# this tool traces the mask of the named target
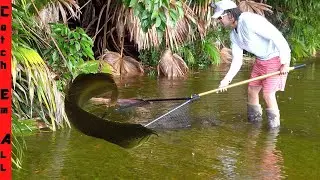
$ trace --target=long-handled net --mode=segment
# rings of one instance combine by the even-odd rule
[[[186,128],[191,126],[194,116],[192,111],[193,102],[199,99],[203,96],[220,91],[220,88],[208,91],[198,94],[194,94],[189,97],[172,98],[156,99],[118,99],[117,106],[105,108],[106,107],[96,106],[101,108],[100,112],[104,112],[98,116],[102,118],[113,119],[123,122],[141,124],[145,127],[155,129],[175,129]],[[230,88],[246,84],[253,81],[258,80],[264,79],[268,77],[281,74],[279,71],[272,73],[268,74],[229,85],[223,88]],[[290,70],[298,69],[306,65],[298,65],[300,66],[291,67]]]
[[[152,128],[177,128],[186,127],[190,126],[190,116],[188,108],[190,103],[198,99],[203,96],[221,91],[221,90],[222,89],[218,88],[216,89],[204,92],[199,94],[195,94],[188,98],[171,98],[163,99],[163,101],[176,101],[177,99],[182,100],[186,100],[186,101],[173,108],[169,111],[144,125],[145,127]],[[264,79],[271,76],[278,75],[280,74],[280,71],[279,71],[267,74],[261,76],[246,80],[236,83],[231,84],[223,88],[227,89],[245,84],[246,84],[253,81],[260,80]],[[292,67],[290,67],[289,70],[290,71],[301,68],[307,66],[304,64],[300,65],[299,65]],[[151,99],[147,100],[141,100],[141,102],[146,103],[148,103],[154,101],[160,101],[160,99]]]

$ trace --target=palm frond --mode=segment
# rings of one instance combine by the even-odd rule
[[[194,24],[197,24],[198,27],[197,27],[201,37],[202,39],[206,34],[207,32],[209,27],[213,21],[212,20],[212,16],[214,11],[215,10],[208,5],[213,1],[207,0],[196,0],[198,1],[192,0],[187,0],[185,4],[186,5],[189,7],[187,11],[192,11],[187,13],[190,14],[192,14],[192,18],[198,19],[196,20],[198,21]]]
[[[17,46],[13,45],[13,61],[16,66],[11,68],[16,70],[12,71],[12,76],[15,77],[13,84],[14,89],[13,90],[13,113],[19,115],[18,119],[28,119],[36,117],[40,117],[44,119],[52,130],[56,131],[56,124],[60,128],[65,126],[66,123],[70,128],[70,125],[67,119],[64,111],[63,96],[58,90],[55,83],[51,78],[51,74],[48,68],[42,59],[37,52],[27,47]]]
[[[170,16],[170,9],[165,9],[163,13],[154,16],[156,23],[145,32],[140,21],[139,17],[135,15],[135,11],[131,8],[127,8],[121,3],[113,1],[107,1],[103,2],[98,1],[101,3],[101,7],[97,8],[90,3],[85,9],[85,17],[82,23],[90,35],[94,37],[95,45],[97,46],[99,54],[103,54],[105,49],[114,50],[120,53],[122,46],[120,39],[120,37],[125,38],[134,43],[138,51],[145,49],[149,49],[152,47],[159,47],[162,42],[169,48],[173,49],[189,40],[194,40],[195,38],[193,34],[195,28],[198,28],[202,38],[205,33],[204,23],[198,23],[198,19],[190,8],[184,3],[182,3],[184,17],[178,19],[175,25],[173,22],[172,16]],[[159,31],[159,27],[162,22],[166,22],[163,31]],[[175,6],[175,2],[172,1],[170,6]],[[92,29],[95,24],[96,28]]]
[[[182,77],[186,76],[189,70],[188,67],[184,61],[180,56],[176,54],[172,54],[171,50],[167,49],[163,54],[161,58],[157,67],[158,72],[158,76],[164,76],[170,78],[178,77]]]
[[[271,13],[273,13],[272,9],[271,11],[272,6],[263,3],[259,3],[254,1],[246,0],[242,0],[241,2],[240,0],[239,6],[238,4],[240,10],[244,12],[251,12],[259,14],[263,16],[265,15],[265,11]]]
[[[144,73],[144,71],[140,62],[129,56],[123,56],[120,54],[116,52],[106,51],[99,59],[108,63],[112,68],[112,74],[118,76],[128,76],[139,75]]]

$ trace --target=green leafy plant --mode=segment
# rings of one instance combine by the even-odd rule
[[[210,60],[211,63],[214,64],[219,64],[220,62],[220,57],[219,50],[212,42],[208,41],[204,41],[201,43],[203,43],[202,47],[203,47],[204,52],[209,56]]]
[[[189,49],[187,46],[183,46],[185,47],[181,47],[180,50],[181,53],[184,58],[184,59],[188,65],[188,66],[192,66],[190,67],[197,65],[196,59],[190,47]]]
[[[146,66],[155,66],[157,65],[159,61],[161,56],[161,52],[165,51],[164,50],[163,48],[151,48],[147,50],[141,50],[139,53],[139,58],[145,67]]]
[[[141,1],[135,0],[123,0],[123,1],[126,6],[134,9],[134,15],[139,17],[143,31],[147,32],[154,24],[159,34],[165,31],[167,24],[171,27],[175,26],[178,20],[184,16],[183,6],[181,2],[182,1],[176,1],[172,2],[169,0],[139,0]]]
[[[66,25],[62,24],[52,24],[51,27],[52,32],[52,36],[55,40],[51,42],[51,48],[46,51],[45,54],[48,58],[48,62],[53,71],[58,75],[60,80],[64,82],[73,78],[77,75],[78,67],[82,65],[86,60],[94,60],[93,53],[92,49],[93,45],[92,39],[88,36],[82,28],[77,28],[71,31]],[[56,49],[55,43],[58,47]]]
[[[13,84],[13,98],[12,102],[13,110],[13,114],[20,120],[27,119],[31,119],[35,117],[40,118],[54,131],[58,128],[65,126],[65,122],[70,128],[70,125],[66,117],[63,104],[63,96],[58,90],[55,82],[51,77],[50,71],[44,61],[36,51],[26,46],[19,46],[14,43],[13,46],[12,74]]]
[[[285,36],[288,41],[292,51],[292,57],[294,61],[299,61],[307,57],[311,56],[315,56],[316,52],[320,47],[320,24],[319,13],[320,5],[317,0],[311,0],[306,3],[302,0],[290,0],[292,1],[284,0],[286,1],[278,0],[269,0],[268,2],[271,6],[275,7],[275,15],[270,18],[275,25],[283,32]]]
[[[208,32],[207,36],[202,40],[199,37],[199,39],[195,41],[191,41],[185,44],[185,45],[178,48],[177,51],[181,55],[188,65],[188,66],[195,67],[204,68],[212,64],[219,64],[221,60],[220,57],[220,50],[215,43],[217,41],[222,44],[226,43],[227,44],[229,43],[228,39],[229,38],[224,35],[228,33],[224,31],[221,32],[212,30]],[[220,38],[222,38],[225,40],[220,40]],[[224,42],[219,42],[222,41]]]
[[[86,74],[91,73],[99,73],[97,72],[107,73],[111,74],[112,72],[110,65],[106,62],[105,61],[101,61],[91,60],[92,61],[87,61],[82,64],[78,67],[77,68],[77,74],[82,74],[82,73]]]

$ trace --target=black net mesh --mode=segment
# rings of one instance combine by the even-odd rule
[[[136,100],[130,101],[127,99],[125,103],[121,100],[121,104],[118,102],[118,106],[110,107],[100,104],[87,104],[86,109],[91,112],[102,118],[106,119],[110,119],[114,121],[129,123],[141,124],[148,128],[157,129],[171,129],[186,128],[191,126],[191,122],[190,105],[194,99],[187,100],[166,101],[148,102],[136,102]]]
[[[112,103],[110,99],[111,95],[107,93],[92,97],[88,103],[84,104],[83,109],[101,118],[114,121],[126,123],[140,124],[148,128],[155,129],[175,129],[186,128],[191,126],[191,119],[190,104],[197,98],[175,98],[175,100],[153,101],[148,101],[136,99],[117,99],[116,104]]]
[[[151,128],[162,129],[183,128],[185,128],[191,126],[191,123],[189,111],[189,106],[192,101],[192,99],[189,100],[180,104],[174,108],[162,115],[153,120],[145,125],[145,127]]]

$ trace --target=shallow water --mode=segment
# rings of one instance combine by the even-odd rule
[[[265,117],[262,126],[257,126],[246,122],[246,85],[232,88],[225,93],[207,95],[192,103],[189,108],[191,116],[190,127],[179,129],[158,130],[158,136],[151,136],[149,141],[133,149],[125,149],[100,139],[93,138],[82,134],[75,129],[61,131],[53,133],[43,133],[32,136],[26,137],[28,148],[26,152],[22,170],[13,172],[14,179],[280,179],[284,178],[293,179],[316,179],[320,177],[320,114],[319,110],[320,88],[320,63],[311,63],[306,68],[290,72],[285,92],[277,93],[281,116],[281,127],[279,131],[267,131]],[[154,98],[183,97],[217,88],[219,81],[225,74],[223,66],[191,73],[188,78],[170,81],[146,76],[125,81],[118,82],[121,98],[143,97]],[[232,82],[237,82],[247,79],[250,70],[250,66],[244,66]],[[140,122],[145,124],[144,120],[134,119],[134,123]]]

